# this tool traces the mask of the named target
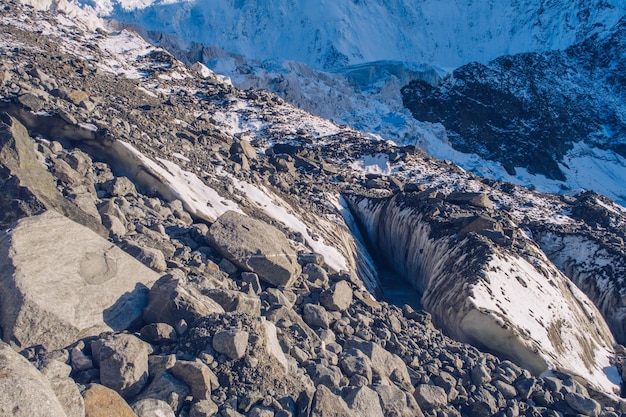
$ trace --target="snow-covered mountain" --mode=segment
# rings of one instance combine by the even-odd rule
[[[4,2],[0,20],[0,245],[0,322],[2,337],[55,377],[66,371],[44,367],[52,359],[73,365],[70,383],[112,386],[135,406],[146,397],[162,400],[181,417],[201,405],[223,410],[236,408],[247,416],[259,415],[261,406],[290,415],[320,416],[317,406],[345,404],[344,416],[364,415],[363,396],[373,408],[402,402],[428,414],[469,415],[583,413],[598,415],[626,408],[617,395],[624,352],[613,344],[626,342],[626,209],[591,191],[564,196],[537,193],[516,185],[481,178],[409,145],[401,146],[306,112],[265,91],[239,89],[201,64],[189,66],[128,30],[119,30],[62,1],[33,0],[44,13],[14,1]],[[121,331],[121,338],[142,338],[152,343],[143,356],[146,377],[131,393],[107,380],[107,370],[132,367],[102,360],[109,346],[101,329]],[[437,73],[387,62],[344,68],[343,73],[355,82],[417,75],[436,82]],[[119,249],[164,276],[153,282],[154,273],[129,294],[128,281],[139,278],[119,265],[114,252]],[[416,300],[429,314],[398,303],[385,287],[395,276],[417,289]],[[114,328],[109,317],[119,309],[134,310],[133,322]],[[68,295],[68,288],[86,291],[94,300],[102,290],[114,307]],[[378,411],[377,416],[418,415],[422,412]],[[216,339],[218,333],[237,344],[227,351]],[[240,404],[253,386],[268,394],[251,398]],[[125,274],[124,286],[114,286],[113,278]],[[191,386],[191,392],[179,390],[178,378]],[[165,339],[148,333],[162,327]],[[250,330],[243,343],[235,339]]]
[[[283,59],[301,62],[317,69],[330,69],[382,60],[427,63],[444,67],[456,67],[471,61],[486,62],[501,55],[564,48],[612,27],[623,14],[626,6],[621,0],[575,1],[571,2],[524,0],[498,2],[467,0],[429,0],[417,2],[402,0],[346,0],[313,2],[305,0],[272,0],[268,1],[218,0],[209,2],[156,0],[78,0],[81,4],[92,7],[102,16],[138,24],[147,30],[173,34],[186,41],[218,46],[229,52],[257,60]]]
[[[621,183],[625,179],[623,154],[579,140],[576,145],[561,146],[571,152],[556,161],[537,159],[536,164],[560,164],[558,176],[546,175],[547,170],[497,157],[485,151],[479,138],[468,139],[474,146],[461,146],[454,126],[437,117],[423,117],[414,111],[415,119],[404,106],[398,91],[410,81],[419,80],[435,85],[451,69],[473,62],[485,64],[498,57],[530,52],[543,53],[606,38],[626,12],[626,3],[617,0],[588,2],[509,1],[504,3],[464,0],[429,0],[416,5],[403,0],[315,2],[295,1],[250,2],[246,1],[215,1],[210,3],[186,1],[75,0],[77,4],[96,11],[99,15],[130,25],[152,41],[163,46],[189,64],[200,60],[217,72],[231,78],[237,88],[265,88],[308,111],[397,143],[417,145],[439,158],[452,160],[467,170],[489,178],[509,181],[548,192],[564,192],[577,189],[593,189],[625,204]],[[600,83],[573,85],[571,78],[567,84],[560,83],[558,89],[591,90],[604,97],[606,93]],[[535,137],[526,136],[519,149],[542,147]],[[620,143],[619,133],[608,129],[609,142]],[[621,103],[617,97],[609,106]]]

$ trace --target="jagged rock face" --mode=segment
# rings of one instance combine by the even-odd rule
[[[412,194],[398,195],[387,199],[371,199],[353,196],[349,198],[351,210],[360,221],[375,249],[423,294],[421,302],[425,310],[431,313],[434,321],[455,338],[481,346],[519,363],[538,374],[550,368],[576,373],[590,379],[602,373],[594,358],[608,354],[614,342],[610,331],[593,305],[545,256],[535,244],[522,238],[511,239],[495,230],[497,222],[479,230],[470,226],[477,221],[456,209],[449,202],[429,203]],[[486,217],[490,209],[470,209]],[[455,194],[451,201],[460,201]]]
[[[626,80],[620,75],[624,72],[624,35],[626,31],[626,21],[622,20],[607,34],[592,37],[563,51],[540,53],[526,53],[498,58],[488,64],[472,63],[460,67],[438,86],[434,87],[422,81],[412,82],[402,90],[404,104],[418,120],[442,123],[448,132],[448,138],[455,149],[467,153],[475,153],[487,159],[500,162],[513,176],[516,167],[527,168],[530,173],[542,174],[551,179],[566,180],[560,165],[564,156],[579,141],[595,148],[610,150],[626,158],[626,145],[622,139],[626,126],[620,115],[624,107],[623,93]]]
[[[0,227],[7,228],[20,218],[36,214],[49,209],[57,210],[62,213],[102,235],[107,234],[100,222],[99,216],[90,214],[67,199],[57,190],[53,177],[38,159],[34,149],[35,143],[28,133],[25,127],[17,120],[5,113],[1,115],[0,126],[0,170],[3,174],[0,185],[3,191],[0,197],[0,208],[2,215],[0,222]]]

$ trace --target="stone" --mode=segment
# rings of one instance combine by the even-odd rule
[[[120,417],[138,417],[127,403],[118,393],[111,389],[99,384],[91,384],[83,393],[85,409],[85,417],[109,417],[113,416]]]
[[[77,371],[82,371],[93,368],[93,361],[89,356],[85,355],[83,351],[78,346],[74,346],[70,352],[70,356],[72,368]]]
[[[85,413],[84,400],[76,384],[73,379],[67,377],[65,378],[60,378],[50,379],[50,384],[58,400],[65,412],[67,417],[84,417]]]
[[[353,348],[351,348],[344,351],[339,362],[339,365],[345,375],[350,378],[355,375],[359,375],[365,377],[370,385],[372,382],[372,371],[370,359],[361,351]]]
[[[379,384],[374,386],[375,391],[378,393],[385,417],[402,417],[407,416],[420,417],[424,416],[414,397],[403,391],[394,385],[383,385]]]
[[[330,318],[327,311],[322,306],[314,304],[306,304],[303,308],[303,318],[306,323],[310,326],[315,329],[317,328],[328,329],[330,325]]]
[[[25,127],[15,119],[5,113],[0,115],[0,190],[0,229],[5,229],[21,218],[39,214],[46,210],[55,210],[78,223],[87,227],[103,237],[108,237],[108,232],[100,222],[99,218],[94,217],[64,197],[57,189],[55,180],[50,172],[39,162],[35,153],[35,141],[29,136]]]
[[[117,334],[92,342],[92,350],[98,358],[100,369],[100,380],[101,384],[116,391],[126,399],[135,397],[148,383],[148,345],[137,337],[129,334]]]
[[[506,382],[499,380],[494,380],[496,381],[492,381],[492,385],[502,394],[505,399],[511,399],[516,397],[517,393],[516,389],[511,385],[506,383]]]
[[[126,177],[117,177],[113,179],[104,183],[104,188],[110,195],[115,196],[136,196],[137,192],[134,184],[131,180]]]
[[[249,334],[245,331],[238,329],[226,329],[228,330],[223,330],[217,333],[213,336],[212,345],[215,350],[216,351],[224,354],[233,360],[237,360],[243,358],[245,355],[248,342]]]
[[[491,382],[491,376],[489,371],[484,364],[479,364],[471,369],[471,374],[472,382],[476,385],[482,385]]]
[[[600,404],[596,401],[590,398],[585,397],[580,394],[573,392],[568,392],[565,396],[565,400],[570,407],[574,410],[586,416],[596,417],[600,414],[601,410]]]
[[[233,211],[228,211],[217,219],[209,229],[207,236],[207,242],[224,256],[245,271],[257,273],[260,279],[274,286],[289,286],[300,272],[300,267],[297,261],[297,255],[283,233],[271,225]]]
[[[286,372],[289,366],[288,361],[282,349],[279,341],[277,335],[277,331],[276,327],[272,322],[262,319],[262,325],[265,331],[265,341],[266,353],[275,358],[283,367]]]
[[[363,416],[367,415],[369,417],[385,417],[381,407],[378,393],[365,385],[357,388],[348,390],[343,396],[344,399],[349,407],[356,415]]]
[[[334,394],[329,388],[324,385],[318,385],[313,398],[310,417],[356,417],[342,398]]]
[[[253,160],[257,158],[256,152],[254,148],[247,140],[242,140],[235,142],[231,145],[230,152],[232,154],[243,154],[249,159]]]
[[[175,377],[188,385],[191,389],[191,394],[194,400],[203,400],[210,399],[211,390],[217,388],[219,385],[217,377],[210,368],[200,361],[190,361],[178,360],[170,370],[170,371]]]
[[[353,292],[350,285],[347,281],[340,281],[335,284],[329,289],[322,292],[320,296],[320,303],[327,309],[331,311],[345,311],[351,305],[353,297]]]
[[[412,390],[411,379],[406,365],[402,359],[396,355],[389,352],[376,343],[361,341],[355,338],[351,338],[347,342],[343,349],[354,348],[360,350],[370,359],[372,370],[380,375],[388,376],[391,380],[405,390]]]
[[[172,354],[168,355],[150,355],[148,358],[149,373],[149,377],[152,378],[159,374],[160,372],[165,371],[172,368],[176,362],[176,355]]]
[[[218,406],[211,399],[207,399],[196,402],[192,405],[189,413],[189,417],[212,417],[218,414]]]
[[[317,385],[324,385],[332,389],[338,388],[340,385],[342,377],[342,373],[339,367],[331,365],[327,366],[323,364],[315,364],[307,367],[306,370],[312,381]]]
[[[184,399],[190,394],[190,388],[184,383],[176,378],[168,372],[164,371],[157,374],[145,390],[140,393],[135,399],[135,402],[148,398],[162,400],[166,401],[177,414],[183,406]]]
[[[217,302],[223,307],[226,312],[246,313],[255,316],[260,316],[261,312],[261,301],[259,297],[255,295],[250,295],[240,291],[224,289],[212,289],[204,291],[202,293]]]
[[[69,377],[72,371],[72,367],[66,363],[60,360],[52,359],[44,359],[38,367],[40,372],[49,380],[57,379],[61,379]]]
[[[40,111],[45,105],[45,101],[36,95],[31,93],[26,93],[17,97],[17,102],[28,109],[34,112]]]
[[[224,309],[216,302],[210,298],[202,295],[200,291],[191,284],[187,283],[182,273],[175,272],[175,273],[165,275],[155,282],[149,294],[149,300],[148,304],[144,310],[143,317],[145,322],[150,323],[155,323],[162,322],[174,326],[182,319],[189,323],[199,318],[208,316],[213,313],[224,313]]]
[[[49,350],[65,347],[81,337],[96,335],[106,331],[120,331],[133,326],[140,322],[143,309],[148,301],[148,288],[158,277],[157,273],[144,266],[136,260],[90,230],[53,211],[49,211],[44,214],[23,219],[8,233],[3,234],[0,240],[0,320],[5,340],[10,340],[22,347],[42,345]]]
[[[446,201],[456,204],[467,204],[475,207],[488,209],[492,210],[494,208],[493,204],[487,195],[483,193],[477,192],[454,192],[447,196]]]
[[[56,417],[67,417],[65,412],[48,380],[32,365],[24,358],[4,343],[0,341],[0,393],[0,415],[18,417],[33,417],[37,416]]]
[[[176,331],[173,326],[165,323],[152,323],[143,327],[140,332],[140,335],[143,340],[150,343],[162,344],[163,343],[173,343],[178,339]]]
[[[306,273],[310,282],[319,287],[327,285],[329,280],[327,272],[319,265],[312,263],[307,263],[303,269],[303,273]]]
[[[444,389],[435,385],[425,384],[420,384],[415,387],[414,396],[420,408],[427,410],[431,410],[445,406],[447,403],[447,395]]]
[[[146,398],[141,400],[137,401],[132,404],[132,410],[136,413],[138,417],[175,417],[174,412],[168,403],[164,401],[150,398]]]
[[[275,415],[274,409],[270,407],[260,406],[256,406],[252,408],[248,414],[248,417],[274,417]]]
[[[141,245],[131,241],[125,241],[124,250],[143,264],[156,272],[163,272],[167,270],[167,265],[164,254],[161,250]],[[112,229],[110,233],[115,233]]]

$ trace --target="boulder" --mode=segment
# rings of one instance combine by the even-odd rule
[[[190,393],[189,387],[184,383],[176,378],[166,371],[162,371],[156,375],[154,379],[150,383],[148,387],[135,398],[135,402],[148,398],[152,399],[165,400],[172,409],[178,413],[182,407],[185,399]]]
[[[131,334],[117,334],[92,342],[92,350],[97,358],[100,366],[100,383],[114,390],[127,399],[135,396],[146,386],[148,379],[148,345],[144,342]]]
[[[85,408],[85,417],[108,417],[112,416],[121,417],[137,417],[137,416],[123,398],[115,391],[102,385],[96,384],[91,384],[83,393]]]
[[[73,379],[68,377],[62,378],[50,379],[50,384],[58,400],[65,412],[67,417],[85,417],[85,412],[84,401],[76,384]]]
[[[192,405],[189,413],[189,417],[212,417],[217,415],[218,410],[218,406],[210,399],[206,399],[208,400],[203,400],[196,402]]]
[[[182,319],[189,323],[199,318],[208,316],[212,313],[223,313],[224,309],[216,302],[210,298],[204,295],[195,287],[186,281],[182,273],[174,272],[175,273],[165,275],[156,281],[150,292],[148,304],[144,311],[143,318],[148,323],[157,323],[161,322],[174,326]]]
[[[414,396],[420,407],[426,410],[430,410],[445,406],[447,403],[447,396],[446,391],[442,388],[434,385],[426,384],[420,384],[415,387]]]
[[[329,289],[322,292],[320,298],[320,303],[327,309],[333,311],[343,311],[347,309],[352,302],[353,296],[353,292],[348,281],[339,281]]]
[[[384,417],[384,414],[380,404],[380,400],[378,394],[370,388],[366,386],[361,386],[363,387],[354,388],[347,391],[343,396],[344,399],[350,408],[356,415],[372,417]]]
[[[177,335],[176,331],[174,327],[168,324],[164,323],[152,323],[145,326],[141,329],[140,334],[141,338],[146,342],[159,344],[164,343],[174,343],[177,339]]]
[[[490,210],[494,208],[493,204],[487,195],[483,193],[477,192],[454,192],[447,196],[446,201],[456,204],[465,204],[476,207],[481,208],[490,209]]]
[[[200,361],[190,361],[178,360],[171,369],[173,375],[188,385],[191,389],[191,394],[195,401],[210,399],[211,390],[219,386],[217,377],[210,368]]]
[[[413,396],[411,396],[394,385],[375,385],[374,388],[379,395],[384,414],[387,417],[400,417],[407,416],[422,417],[424,416],[419,406]]]
[[[240,291],[224,289],[211,289],[203,292],[203,293],[221,305],[226,312],[246,313],[255,316],[260,316],[261,312],[261,299],[257,296],[244,293]]]
[[[98,334],[104,331],[118,331],[126,329],[140,322],[142,311],[148,301],[148,288],[158,278],[157,274],[87,228],[53,211],[49,211],[40,215],[20,220],[12,230],[0,237],[0,322],[5,340],[14,342],[21,348],[39,344],[50,350],[67,346],[79,338]]]
[[[227,329],[219,332],[214,335],[212,343],[213,348],[218,352],[224,354],[233,360],[240,359],[245,356],[249,336],[248,332],[238,329]]]
[[[288,286],[300,272],[300,267],[297,261],[297,255],[283,233],[271,225],[233,211],[227,211],[210,227],[206,237],[208,243],[243,270],[257,273],[260,279],[274,286]]]
[[[601,411],[601,407],[599,403],[591,398],[587,398],[580,394],[573,392],[568,392],[565,396],[565,400],[570,407],[577,412],[583,415],[587,416],[591,416],[595,417],[599,415]]]
[[[313,399],[310,417],[355,417],[344,400],[340,397],[334,394],[329,388],[324,385],[318,385]]]
[[[48,380],[32,365],[23,357],[14,351],[7,345],[0,342],[0,394],[0,415],[18,417],[67,417],[65,412]]]
[[[386,350],[381,346],[373,342],[362,341],[353,337],[347,341],[345,348],[354,348],[359,350],[367,356],[371,362],[371,367],[374,372],[388,377],[392,381],[402,388],[408,390],[412,390],[412,386],[410,376],[406,365],[402,359]]]
[[[132,410],[136,413],[138,417],[175,417],[174,412],[167,402],[157,399],[147,398],[138,401],[132,404]]]

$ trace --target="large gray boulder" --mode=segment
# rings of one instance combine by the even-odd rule
[[[219,303],[204,295],[192,284],[186,281],[184,274],[180,271],[176,270],[169,274],[165,275],[156,282],[150,292],[149,297],[149,302],[144,311],[143,318],[148,323],[157,323],[161,322],[174,326],[181,320],[191,323],[197,319],[208,316],[213,313],[224,313],[224,309]]]
[[[216,221],[210,228],[207,234],[207,242],[215,248],[223,255],[243,270],[257,273],[259,278],[272,285],[278,286],[290,284],[300,271],[296,253],[283,233],[275,227],[263,222],[233,211],[228,211],[221,216]]]
[[[0,396],[0,416],[27,417],[67,417],[47,379],[23,357],[14,351],[7,345],[0,342]]]
[[[148,288],[158,278],[158,274],[143,265],[109,242],[90,230],[53,211],[49,211],[40,215],[20,220],[14,228],[0,236],[0,323],[5,341],[12,341],[22,348],[40,344],[49,350],[65,347],[79,338],[98,334],[104,331],[120,331],[138,323],[148,299]]]
[[[100,380],[101,384],[114,390],[126,399],[132,398],[136,395],[148,384],[148,363],[149,345],[133,335],[127,334],[118,334],[99,339],[92,343],[91,347],[95,357],[97,357],[100,369]]]

